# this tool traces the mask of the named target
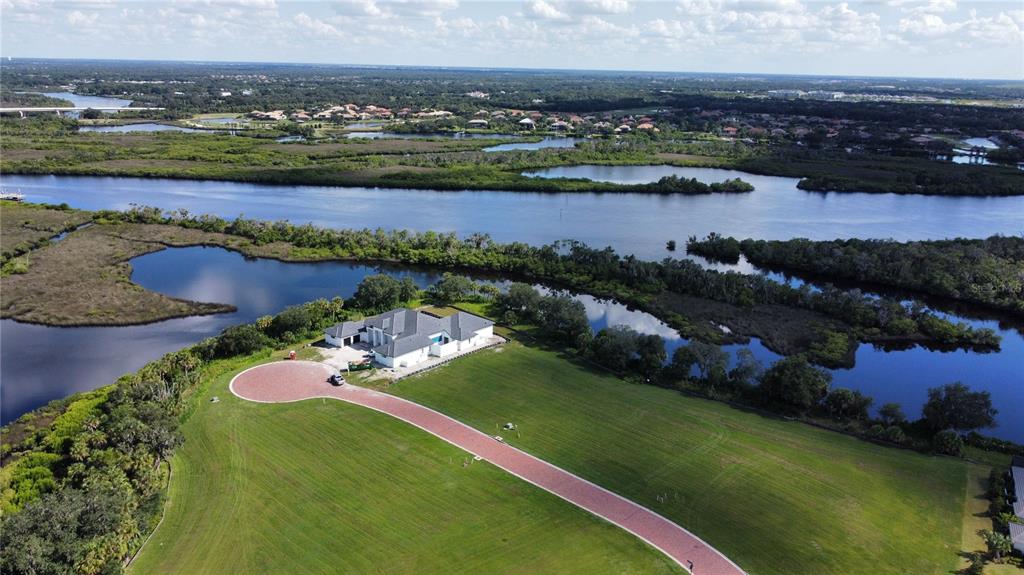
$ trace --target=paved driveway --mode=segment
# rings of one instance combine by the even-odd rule
[[[352,385],[334,387],[325,382],[332,369],[320,362],[284,361],[257,366],[238,374],[230,383],[230,390],[240,398],[258,402],[289,402],[312,398],[329,397],[376,410],[402,420],[469,452],[524,480],[560,497],[628,531],[667,555],[683,567],[699,575],[744,575],[743,570],[715,549],[691,533],[655,512],[516,448],[501,442],[456,420],[424,406],[395,396]]]

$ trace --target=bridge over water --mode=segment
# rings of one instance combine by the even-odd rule
[[[165,108],[159,107],[128,107],[106,106],[90,106],[86,107],[8,107],[0,108],[0,113],[17,113],[23,117],[27,113],[55,113],[60,116],[62,113],[83,112],[90,109],[102,112],[141,111],[150,111],[165,110]]]

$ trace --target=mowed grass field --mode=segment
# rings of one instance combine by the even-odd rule
[[[485,462],[472,462],[468,454],[418,429],[377,412],[332,400],[313,400],[288,404],[257,404],[238,399],[226,388],[231,377],[247,365],[237,361],[211,381],[183,429],[186,441],[175,456],[165,520],[128,571],[134,574],[186,574],[439,573],[535,574],[542,573],[625,574],[680,574],[683,570],[635,537]],[[209,403],[209,396],[219,396],[219,403]]]
[[[512,444],[660,512],[713,545],[752,574],[807,575],[946,574],[958,568],[968,468],[962,461],[880,446],[835,433],[648,386],[633,385],[546,351],[513,342],[498,350],[484,351],[390,386],[389,391],[431,407],[489,433],[499,433],[498,426],[510,421],[518,425],[518,432],[500,432]]]

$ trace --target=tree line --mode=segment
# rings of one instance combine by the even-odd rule
[[[919,421],[908,421],[899,404],[889,403],[881,406],[876,417],[872,418],[869,411],[875,400],[859,391],[843,388],[831,388],[831,373],[812,364],[806,355],[800,354],[780,359],[767,368],[746,348],[739,350],[734,361],[730,361],[729,353],[717,345],[694,340],[680,347],[668,359],[664,340],[658,335],[639,333],[627,326],[617,325],[592,333],[582,304],[566,295],[558,293],[543,295],[530,285],[515,282],[493,299],[491,310],[500,321],[509,325],[524,323],[535,325],[541,338],[573,347],[579,355],[633,381],[695,393],[715,399],[737,402],[787,416],[817,420],[830,420],[845,430],[874,439],[947,455],[960,455],[966,443],[976,444],[982,437],[974,431],[994,426],[996,412],[988,391],[973,391],[960,382],[930,388]],[[1022,446],[1006,442],[1005,447],[1019,452]]]
[[[741,253],[753,264],[767,268],[806,274],[824,278],[868,283],[909,290],[983,306],[1024,317],[1024,237],[995,235],[985,239],[963,239],[899,242],[892,240],[855,239],[822,241],[814,241],[802,238],[772,241],[748,239],[742,241],[712,233],[701,241],[692,236],[687,244],[687,251],[718,261],[737,262]]]
[[[164,357],[106,387],[63,402],[66,406],[52,422],[26,435],[17,446],[5,446],[5,487],[0,498],[3,514],[0,520],[0,573],[117,573],[154,527],[165,500],[166,464],[183,439],[179,427],[195,407],[196,391],[216,361],[249,356],[316,337],[329,325],[400,304],[423,294],[408,281],[377,274],[361,281],[349,307],[340,298],[315,300],[247,324],[227,328],[219,335]],[[650,384],[701,392],[717,398],[756,399],[755,404],[784,414],[824,414],[838,420],[866,421],[871,400],[852,390],[828,389],[829,375],[800,356],[784,358],[765,370],[750,354],[742,354],[730,370],[727,355],[719,347],[695,342],[677,350],[667,363],[663,339],[619,326],[592,333],[582,304],[561,292],[543,295],[530,285],[515,283],[503,292],[449,274],[425,292],[428,297],[457,302],[463,297],[490,302],[501,322],[536,325],[540,338],[571,348],[604,367]],[[934,431],[929,448],[946,453],[958,453],[962,432],[990,426],[995,414],[987,392],[972,392],[960,383],[931,390],[921,423],[906,423],[897,406],[882,406],[879,438],[919,447],[912,439],[920,428]]]
[[[205,369],[216,360],[244,356],[314,337],[327,326],[358,312],[344,309],[342,299],[312,301],[250,324],[227,328],[220,335],[165,356],[122,378],[112,385],[80,396],[49,424],[24,438],[18,446],[5,446],[5,485],[0,501],[3,513],[0,525],[0,573],[61,574],[121,573],[124,561],[154,527],[162,509],[168,461],[183,439],[178,427],[188,415]]]
[[[664,319],[687,336],[698,334],[694,327],[661,307],[656,297],[666,291],[713,300],[745,308],[769,304],[808,310],[842,321],[858,339],[884,337],[909,341],[928,341],[949,346],[986,350],[998,349],[1000,337],[990,329],[978,329],[942,318],[920,307],[905,307],[898,300],[868,297],[856,291],[847,291],[829,287],[816,292],[808,287],[794,288],[759,275],[709,270],[692,261],[667,258],[660,262],[643,261],[631,255],[622,257],[611,248],[595,249],[577,241],[565,240],[538,247],[519,242],[503,244],[495,242],[486,234],[473,234],[463,239],[452,233],[371,230],[325,229],[308,224],[296,225],[286,221],[270,222],[240,218],[230,221],[211,215],[196,216],[181,210],[165,214],[157,208],[138,207],[122,212],[106,210],[94,213],[96,221],[168,224],[243,237],[259,245],[283,241],[297,248],[292,254],[307,260],[337,259],[391,261],[450,269],[485,271],[565,287],[634,305]]]

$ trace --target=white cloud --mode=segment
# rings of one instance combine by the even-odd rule
[[[798,0],[678,0],[676,8],[677,12],[691,16],[708,16],[727,13],[753,14],[769,12],[794,12],[803,11],[806,7]]]
[[[99,16],[98,13],[84,13],[78,10],[75,10],[67,14],[66,19],[71,26],[75,28],[90,27],[96,24]]]
[[[899,20],[898,29],[904,41],[909,43],[913,39],[934,41],[940,40],[948,46],[950,42],[959,48],[974,45],[1017,45],[1017,61],[1021,60],[1021,50],[1024,46],[1024,11],[1000,12],[992,16],[979,16],[973,9],[965,20],[948,20],[937,14],[927,13],[917,13]]]
[[[939,13],[955,11],[958,6],[957,0],[889,0],[888,5],[899,8],[901,11],[911,13]]]
[[[343,0],[341,1],[332,3],[332,7],[338,12],[343,14],[355,16],[382,17],[390,16],[390,12],[381,6],[374,0]]]
[[[277,9],[277,5],[276,0],[171,0],[170,6],[181,11],[218,11],[232,7],[253,10],[260,10],[264,11]],[[165,2],[160,2],[157,4],[168,4]]]
[[[304,12],[301,12],[294,16],[293,20],[295,24],[304,29],[317,36],[330,39],[333,38],[339,39],[345,36],[334,26],[321,20],[311,17]]]
[[[527,15],[536,18],[550,20],[566,20],[569,18],[568,14],[559,9],[555,5],[544,0],[531,0],[527,8]]]
[[[394,14],[398,16],[427,17],[433,17],[458,8],[459,4],[458,0],[390,0],[384,5]]]
[[[578,6],[579,9],[584,12],[606,14],[624,14],[632,11],[633,7],[629,0],[581,0],[583,1],[573,3],[572,6]]]
[[[885,73],[1013,76],[1024,69],[1024,11],[1017,0],[978,2],[945,0],[662,0],[658,3],[635,0],[522,0],[499,2],[444,0],[333,0],[330,4],[306,1],[243,0],[0,0],[3,51],[14,56],[109,57],[129,53],[148,58],[202,58],[214,53],[222,58],[379,63],[427,63],[522,66],[542,61],[551,66],[778,71]],[[322,49],[324,44],[344,40],[344,53]]]
[[[348,16],[387,19],[416,18],[435,18],[446,12],[454,10],[460,6],[458,0],[341,0],[331,4],[335,11]]]

